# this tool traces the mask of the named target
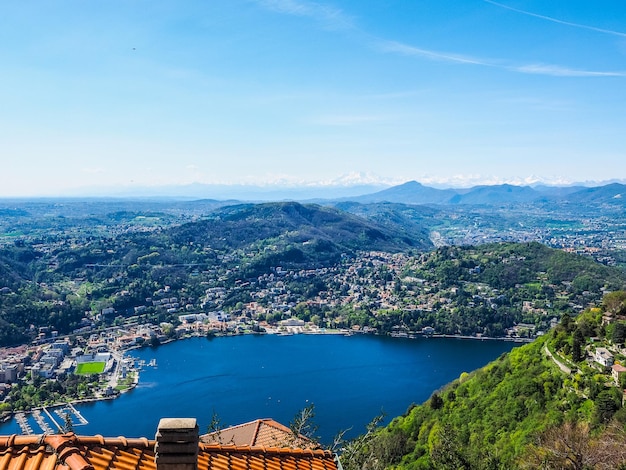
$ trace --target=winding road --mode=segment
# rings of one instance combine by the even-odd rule
[[[566,366],[557,359],[554,356],[549,350],[545,344],[544,346],[544,350],[548,357],[550,357],[555,364],[565,373],[569,375],[570,375],[572,371],[571,370],[570,368]]]

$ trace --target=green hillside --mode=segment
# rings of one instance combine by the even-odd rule
[[[378,203],[364,204],[353,202],[342,202],[335,204],[335,207],[343,211],[362,217],[397,233],[404,234],[406,238],[422,240],[423,247],[431,247],[430,236],[431,229],[446,220],[446,215],[441,209],[424,206],[389,203]]]
[[[408,329],[417,330],[430,325],[437,333],[470,335],[481,334],[493,337],[505,336],[505,330],[524,323],[530,329],[547,331],[551,319],[560,317],[565,312],[572,314],[582,311],[590,302],[600,302],[603,289],[614,290],[626,287],[626,275],[619,269],[598,264],[589,258],[553,249],[537,243],[503,243],[474,246],[444,247],[415,257],[405,266],[400,279],[402,286],[399,294],[405,302],[403,322]],[[383,327],[384,315],[377,314],[375,326]],[[398,312],[387,312],[391,315]]]
[[[396,418],[367,442],[358,456],[346,461],[344,468],[458,469],[543,468],[547,469],[588,468],[620,468],[626,464],[626,456],[622,450],[626,444],[626,408],[622,408],[622,389],[626,384],[624,374],[616,381],[611,375],[611,369],[597,362],[596,353],[600,347],[609,350],[617,363],[626,364],[623,347],[626,333],[626,292],[621,291],[606,296],[602,307],[588,310],[573,321],[567,315],[554,331],[530,344],[517,348],[481,369],[461,377],[437,392],[424,404],[411,407],[404,416]]]
[[[333,244],[344,249],[375,249],[385,251],[400,251],[409,248],[427,249],[432,247],[426,231],[408,234],[396,227],[388,226],[353,215],[341,210],[310,204],[301,204],[295,202],[248,204],[230,206],[216,210],[204,221],[194,224],[187,224],[170,232],[175,241],[190,240],[208,242],[216,248],[241,248],[262,240],[279,238],[286,239],[285,243],[294,242],[299,243],[320,240]]]
[[[460,284],[467,282],[483,282],[497,289],[509,289],[535,282],[537,274],[541,273],[546,282],[553,285],[566,285],[575,292],[599,292],[601,288],[606,287],[611,289],[620,288],[626,278],[622,271],[593,262],[587,257],[580,256],[553,249],[541,244],[534,243],[519,243],[490,244],[475,246],[458,246],[441,248],[425,256],[421,265],[416,266],[416,275],[435,280],[445,285]]]

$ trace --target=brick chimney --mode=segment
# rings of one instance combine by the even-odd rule
[[[199,429],[195,418],[162,418],[159,423],[156,436],[155,457],[155,462],[158,470],[197,470],[199,434]]]

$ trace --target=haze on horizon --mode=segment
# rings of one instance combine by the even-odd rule
[[[559,184],[590,181],[624,180],[626,113],[622,110],[626,97],[626,11],[618,1],[544,3],[538,0],[363,1],[254,0],[98,2],[70,0],[60,3],[5,2],[0,8],[0,60],[3,65],[0,77],[0,197],[114,193],[139,188],[202,184],[263,186],[268,187],[391,185],[414,179],[428,185],[464,186],[505,183],[525,184],[540,182]]]

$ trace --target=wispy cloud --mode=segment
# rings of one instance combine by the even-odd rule
[[[626,72],[616,72],[610,71],[606,72],[600,71],[594,71],[575,69],[555,65],[533,64],[527,65],[506,67],[507,69],[518,72],[529,74],[534,74],[561,77],[626,77]]]
[[[341,9],[320,3],[300,0],[255,0],[258,4],[265,8],[275,12],[294,16],[307,17],[316,21],[326,28],[334,30],[345,30],[354,28],[353,19],[344,13]]]
[[[626,71],[597,71],[576,69],[557,65],[547,64],[535,64],[511,65],[499,60],[489,60],[468,56],[449,53],[445,53],[423,49],[395,41],[380,40],[378,44],[379,49],[384,52],[393,53],[410,56],[422,57],[428,59],[463,64],[476,65],[501,69],[519,73],[540,75],[558,77],[626,77]]]
[[[538,18],[560,24],[582,29],[589,30],[605,34],[615,35],[621,37],[626,37],[626,33],[596,27],[578,23],[570,22],[547,16],[538,14],[524,10],[519,9],[490,0],[483,0],[484,2],[509,10],[522,14]]]
[[[485,59],[467,55],[421,48],[413,45],[372,35],[360,29],[352,18],[342,10],[326,4],[302,0],[253,0],[258,4],[265,8],[278,13],[310,18],[318,22],[328,29],[350,31],[369,47],[380,52],[385,53],[465,65],[475,65],[495,68],[512,72],[557,77],[626,77],[626,71],[604,71],[584,70],[549,64],[514,64],[506,61],[494,59]],[[598,28],[591,26],[564,21],[554,18],[518,9],[490,0],[482,0],[488,3],[523,14],[570,26],[622,37],[626,37],[626,33]]]
[[[394,53],[409,56],[418,56],[433,60],[438,60],[466,64],[470,64],[488,66],[495,66],[492,64],[478,58],[456,54],[439,52],[420,48],[405,44],[400,42],[380,39],[376,42],[376,47],[383,52]]]

